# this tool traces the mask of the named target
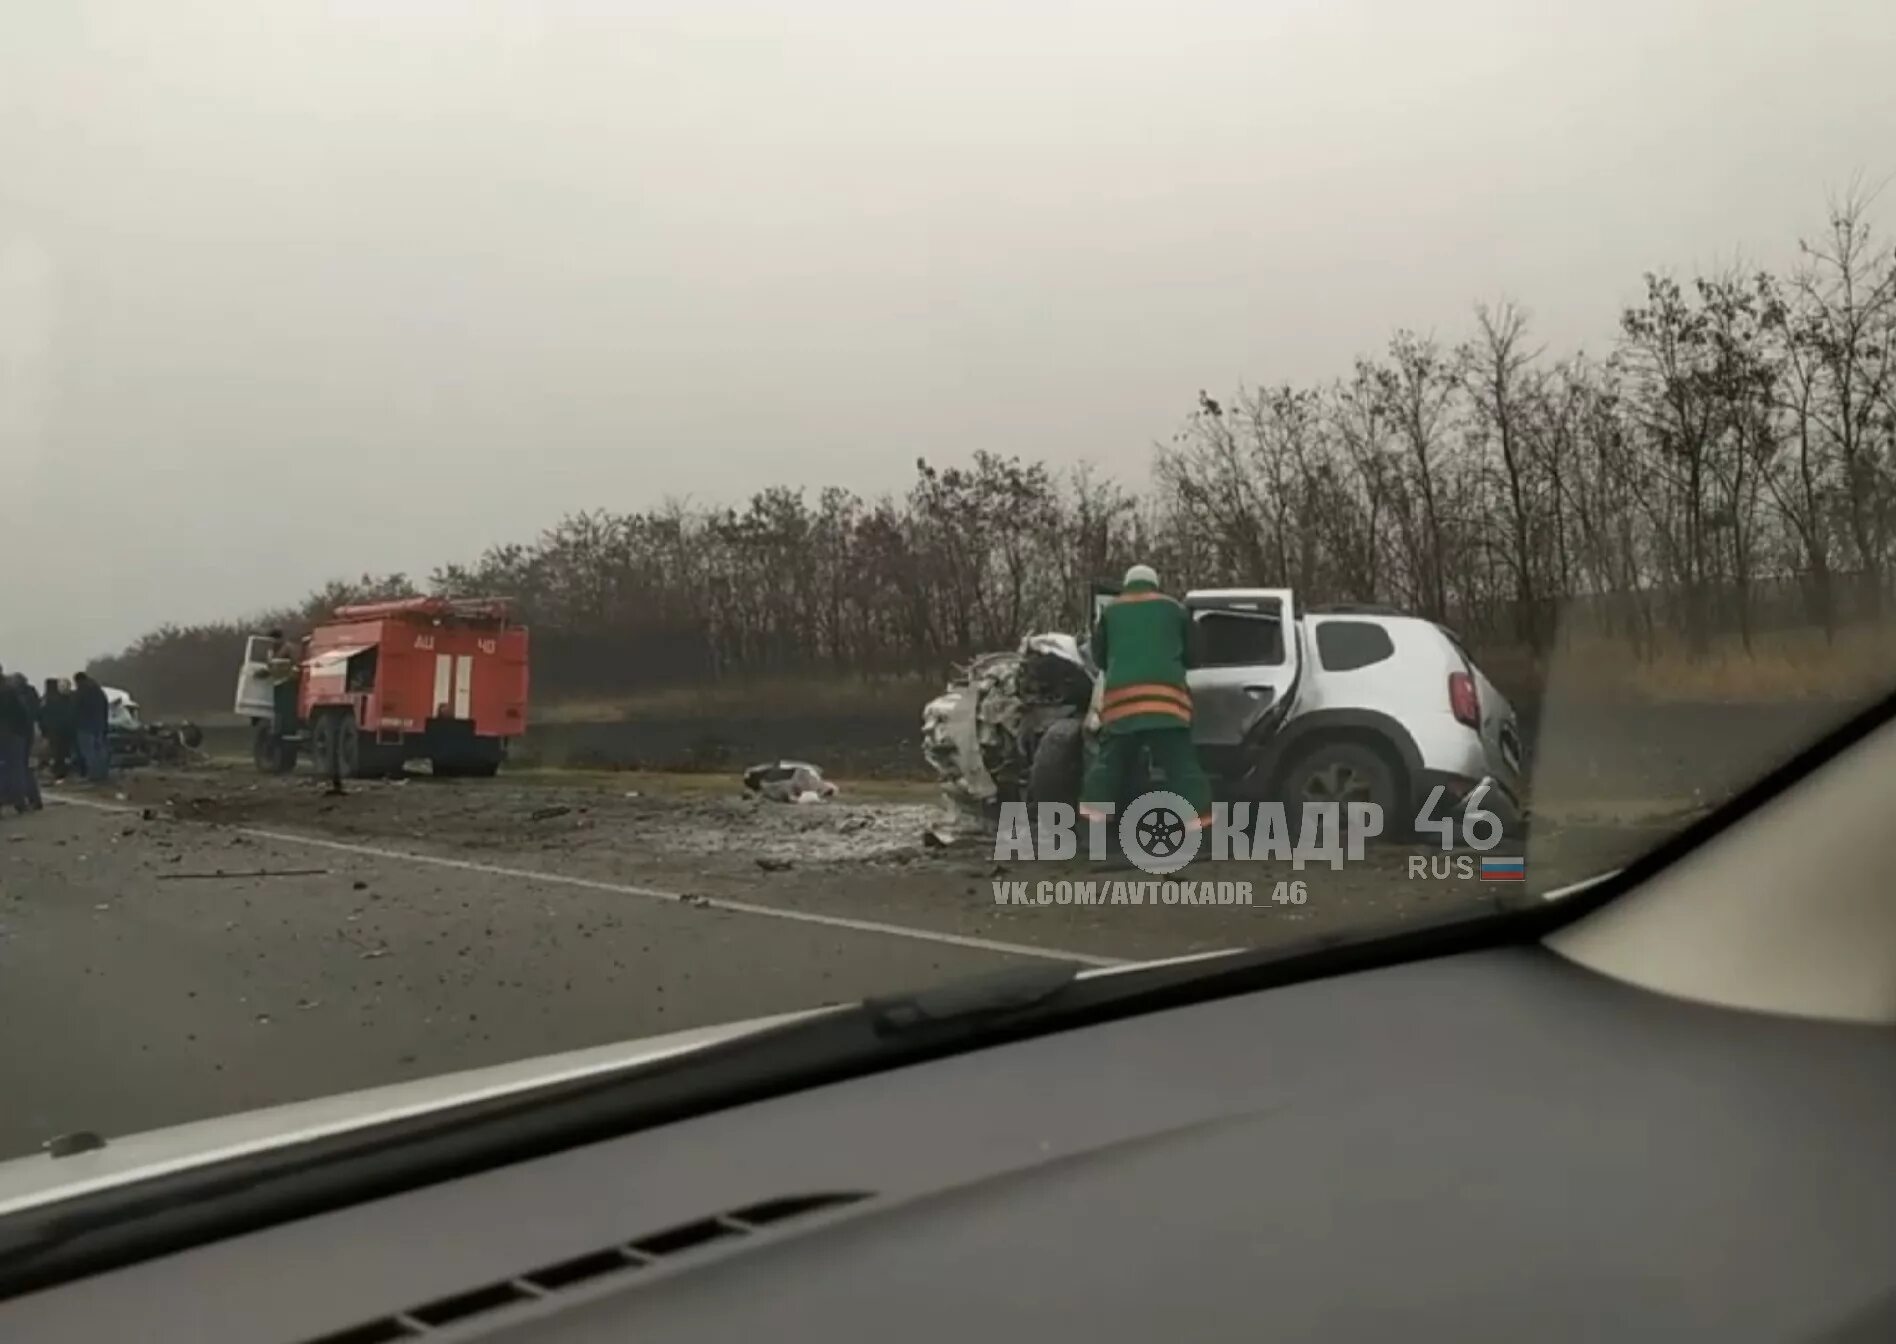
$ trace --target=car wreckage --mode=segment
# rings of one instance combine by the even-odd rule
[[[107,702],[107,751],[111,766],[116,769],[153,765],[175,765],[191,763],[201,759],[202,733],[197,725],[187,720],[174,724],[146,721],[137,703],[125,690],[102,686]]]
[[[1188,681],[1194,704],[1193,740],[1220,798],[1301,802],[1373,802],[1383,809],[1389,836],[1408,834],[1419,820],[1447,818],[1459,808],[1479,805],[1514,835],[1523,810],[1522,734],[1514,710],[1449,628],[1387,608],[1338,604],[1299,611],[1289,589],[1192,590],[1184,599],[1193,630]],[[965,816],[993,817],[1010,801],[1074,803],[1098,724],[1098,674],[1084,641],[1069,634],[1041,633],[1025,637],[1017,649],[978,656],[923,712],[923,751],[950,802]],[[1094,620],[1117,590],[1095,585]]]

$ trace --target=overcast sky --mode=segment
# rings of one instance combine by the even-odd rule
[[[954,462],[980,448],[1099,465],[1136,482],[1202,387],[1329,377],[1401,324],[1458,336],[1476,299],[1518,298],[1555,349],[1605,346],[1644,269],[1784,259],[1835,186],[1896,171],[1896,7],[1887,0],[1257,0],[1137,4],[890,0],[430,3],[414,0],[20,1],[0,21],[0,661],[42,677],[159,624],[238,615],[363,569],[426,571],[588,507],[638,508],[671,496],[731,501],[772,482],[901,489],[918,454]]]

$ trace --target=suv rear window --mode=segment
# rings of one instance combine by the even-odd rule
[[[1198,612],[1195,621],[1196,638],[1195,661],[1200,667],[1277,665],[1285,662],[1281,620],[1273,617],[1214,611]]]
[[[1394,653],[1393,642],[1385,629],[1368,621],[1324,621],[1316,627],[1316,642],[1319,661],[1322,668],[1329,671],[1346,671],[1365,667],[1392,657]]]

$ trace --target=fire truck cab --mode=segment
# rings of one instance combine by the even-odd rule
[[[493,776],[506,756],[509,743],[525,731],[528,687],[528,630],[511,621],[504,600],[422,597],[340,607],[305,638],[298,663],[295,720],[278,711],[270,669],[271,641],[262,635],[248,638],[237,690],[236,710],[253,723],[253,756],[260,771],[287,774],[305,750],[325,769],[333,752],[343,774],[354,778],[400,773],[406,760],[427,759],[436,775]]]

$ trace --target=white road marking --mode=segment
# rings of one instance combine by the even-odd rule
[[[954,934],[915,927],[762,905],[716,897],[696,896],[666,890],[557,873],[450,858],[392,848],[346,842],[246,826],[232,826],[230,831],[254,838],[357,855],[640,897],[645,899],[837,929],[902,938],[995,953],[1103,967],[1126,965],[1123,959]],[[113,813],[139,813],[141,806],[48,794],[48,801]]]
[[[1554,902],[1592,887],[1618,875],[1623,870],[1616,868],[1543,893],[1541,899],[1547,902]]]

